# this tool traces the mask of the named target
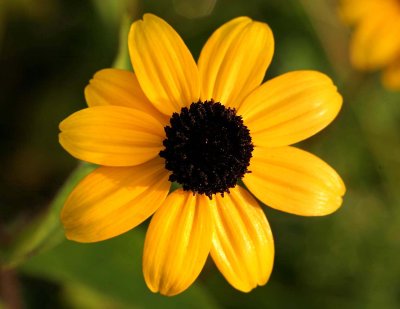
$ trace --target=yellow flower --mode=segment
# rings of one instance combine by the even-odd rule
[[[382,79],[384,86],[393,90],[400,90],[400,0],[341,0],[340,12],[344,20],[355,27],[351,40],[350,53],[350,59],[353,66],[358,69],[363,70],[383,70]]]
[[[95,242],[119,235],[135,227],[153,214],[145,240],[143,266],[145,280],[151,291],[174,296],[189,287],[199,274],[209,254],[229,283],[237,289],[246,292],[267,282],[273,267],[274,247],[271,230],[264,213],[255,198],[237,183],[240,179],[259,200],[276,209],[303,216],[316,216],[330,214],[340,207],[345,188],[341,179],[331,167],[312,154],[290,146],[319,132],[335,118],[342,105],[342,99],[329,77],[314,71],[300,71],[288,73],[261,84],[266,70],[271,61],[274,47],[273,35],[267,24],[254,21],[247,17],[233,19],[215,31],[203,48],[197,65],[179,35],[164,20],[147,13],[142,20],[133,23],[129,35],[129,50],[135,73],[113,69],[100,70],[84,91],[89,108],[76,112],[61,123],[60,143],[71,154],[79,159],[101,165],[78,185],[70,195],[61,214],[67,238],[81,242]],[[183,187],[168,195],[171,181],[177,181]]]

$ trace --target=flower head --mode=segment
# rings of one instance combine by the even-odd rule
[[[363,70],[383,70],[382,79],[384,85],[389,89],[396,90],[400,90],[400,0],[341,0],[341,4],[340,11],[343,18],[348,24],[354,25],[355,29],[351,39],[350,54],[350,59],[353,66],[358,69]]]
[[[209,254],[229,283],[239,290],[246,292],[267,282],[273,268],[274,248],[272,235],[266,216],[255,198],[276,209],[304,216],[327,215],[340,207],[345,189],[342,180],[330,166],[311,154],[289,145],[305,139],[319,132],[335,118],[341,107],[342,99],[329,77],[314,71],[300,71],[288,73],[261,84],[266,70],[271,61],[274,47],[273,35],[267,24],[242,17],[231,20],[215,31],[204,46],[197,64],[180,37],[165,21],[148,13],[142,19],[133,23],[129,35],[129,50],[135,73],[113,69],[100,70],[84,91],[89,107],[71,115],[60,124],[60,144],[76,158],[101,165],[79,183],[68,198],[62,212],[62,220],[68,238],[79,242],[94,242],[116,236],[133,228],[154,214],[146,235],[143,259],[143,270],[146,283],[153,292],[174,295],[183,291],[197,278]],[[169,194],[171,182],[178,182],[183,187]],[[238,184],[240,179],[256,197]]]

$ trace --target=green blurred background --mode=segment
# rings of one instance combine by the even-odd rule
[[[0,308],[260,308],[400,308],[400,94],[387,92],[380,84],[378,74],[363,74],[352,70],[348,62],[348,41],[351,31],[339,21],[336,1],[306,0],[168,0],[162,1],[136,0],[1,0],[0,5],[0,135],[1,141],[0,164],[0,267]],[[275,267],[269,283],[246,294],[237,292],[225,281],[211,261],[207,263],[199,278],[191,288],[179,296],[168,298],[153,294],[146,289],[141,270],[141,256],[146,224],[120,237],[94,244],[79,244],[65,240],[58,216],[64,198],[73,185],[94,167],[76,161],[60,147],[57,140],[58,124],[63,118],[85,106],[83,90],[88,81],[97,70],[115,65],[122,68],[127,66],[126,45],[118,42],[125,37],[127,26],[146,12],[152,12],[167,20],[181,35],[196,58],[208,36],[222,23],[236,16],[246,15],[269,24],[274,33],[276,43],[275,56],[265,79],[296,69],[312,69],[322,71],[333,78],[344,98],[344,106],[337,120],[326,129],[299,146],[318,155],[334,167],[344,179],[347,189],[343,207],[332,216],[317,218],[298,217],[264,207],[274,234],[276,249]]]

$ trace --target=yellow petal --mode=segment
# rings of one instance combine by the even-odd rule
[[[165,137],[163,130],[163,126],[154,118],[150,115],[143,112],[129,108],[117,106],[100,106],[84,109],[73,114],[60,123],[60,130],[59,139],[60,143],[70,154],[79,159],[101,165],[112,166],[129,166],[143,163],[157,156],[159,152],[163,147],[162,142]]]
[[[213,225],[211,211],[211,202],[205,195],[199,195],[193,196],[193,193],[179,189],[171,194],[155,214],[152,219],[147,232],[144,249],[143,264],[143,268],[145,280],[151,291],[170,296],[178,294],[189,287],[198,276],[207,258],[211,245],[211,241],[213,230]]]
[[[110,105],[124,106],[140,110],[152,115],[163,123],[165,123],[169,120],[158,111],[147,98],[140,87],[135,74],[129,71],[114,69],[104,69],[99,71],[98,71],[90,81],[89,85],[85,89],[85,97],[89,107],[97,106]]]
[[[274,49],[274,41],[272,32],[267,24],[253,21],[249,18],[245,17],[238,17],[223,25],[213,33],[202,50],[198,63],[202,87],[201,92],[201,98],[203,101],[213,99],[229,106],[237,108],[249,93],[261,84],[267,68],[271,61]]]
[[[342,197],[345,192],[345,186],[339,175],[327,164],[317,157],[305,151],[292,147],[270,148],[257,148],[254,149],[249,169],[251,173],[246,174],[243,180],[250,191],[260,200],[265,204],[273,208],[290,213],[306,216],[320,216],[329,214],[337,210],[342,205]]]
[[[244,122],[250,130],[253,142],[257,146],[262,146],[273,147],[290,145],[305,139],[315,134],[327,126],[337,116],[342,104],[342,98],[328,76],[315,71],[294,71],[277,77],[263,84],[249,95],[238,110],[238,114],[243,116]]]
[[[263,285],[267,282],[272,270],[274,257],[274,246],[273,239],[270,227],[264,213],[254,198],[244,189],[238,186],[230,190],[230,194],[220,195],[216,195],[216,207],[212,207],[215,225],[215,230],[212,242],[211,255],[217,266],[226,279],[232,286],[241,291],[246,292],[250,291],[258,285]]]
[[[387,67],[385,69],[383,73],[382,80],[385,87],[390,90],[395,90],[399,91],[400,89],[400,57],[398,60],[392,63]]]
[[[171,116],[173,112],[179,112],[182,107],[190,105],[193,102],[198,102],[200,90],[198,72],[196,64],[190,52],[180,37],[170,25],[160,18],[151,14],[145,14],[142,20],[137,21],[132,24],[129,35],[129,48],[132,64],[137,76],[140,85],[143,91],[156,108],[166,115]]]
[[[373,70],[381,68],[388,64],[396,58],[400,51],[400,12],[397,8],[396,10],[384,10],[378,11],[365,17],[356,28],[351,39],[350,54],[351,61],[355,68],[365,70]]]
[[[94,171],[81,181],[69,196],[62,211],[61,217],[67,238],[81,242],[96,242],[119,235],[133,228],[145,220],[156,211],[166,198],[169,190],[168,173],[164,167],[164,162],[161,158],[157,158],[144,164],[132,167],[100,167]]]
[[[366,17],[370,14],[375,14],[380,11],[384,7],[388,5],[392,0],[383,0],[385,1],[379,0],[341,0],[339,10],[340,15],[345,22],[350,23],[355,23],[361,20]]]

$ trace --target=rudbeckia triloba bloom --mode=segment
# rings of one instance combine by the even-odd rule
[[[342,0],[340,10],[342,16],[345,21],[355,27],[351,40],[350,53],[350,59],[354,67],[361,70],[383,70],[382,79],[384,86],[393,90],[400,90],[400,0]]]
[[[60,143],[73,157],[101,165],[80,182],[67,199],[61,215],[67,238],[81,242],[96,242],[116,236],[133,228],[154,214],[146,235],[143,258],[144,278],[151,291],[174,296],[189,287],[198,276],[209,254],[228,282],[238,290],[246,292],[267,282],[273,266],[274,248],[271,230],[265,215],[256,198],[272,208],[303,216],[319,216],[331,213],[340,207],[345,189],[342,180],[332,168],[312,154],[290,146],[319,132],[333,120],[341,107],[342,99],[332,82],[326,75],[313,71],[298,71],[285,74],[262,84],[265,72],[271,61],[274,48],[273,34],[267,24],[244,17],[233,19],[216,30],[205,44],[197,64],[179,35],[164,20],[147,13],[143,19],[132,23],[128,41],[131,60],[135,73],[114,69],[107,69],[97,72],[85,90],[88,107],[71,115],[60,124]],[[181,188],[169,193],[172,181],[180,184]],[[237,183],[243,182],[251,193]]]

